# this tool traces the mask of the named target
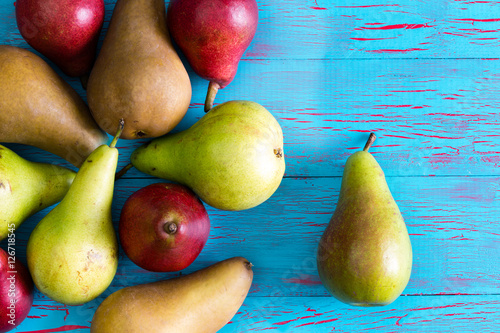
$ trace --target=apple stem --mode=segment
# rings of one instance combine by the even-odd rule
[[[220,88],[219,84],[213,81],[210,81],[205,102],[205,106],[204,108],[205,112],[209,111],[213,108],[213,104],[217,93]]]
[[[112,141],[109,146],[111,148],[115,148],[117,142],[123,131],[124,127],[124,120],[122,117],[119,122],[119,126],[117,131]]]
[[[133,165],[134,164],[130,163],[128,164],[118,172],[115,175],[115,181],[121,178],[127,171],[133,167]]]
[[[169,222],[165,224],[164,225],[164,229],[168,234],[172,234],[176,233],[178,228],[176,223],[174,222]]]
[[[363,149],[363,151],[366,151],[366,153],[374,142],[376,138],[376,135],[374,133],[370,133],[369,137]]]

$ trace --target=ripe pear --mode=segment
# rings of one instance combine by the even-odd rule
[[[16,230],[29,216],[60,201],[67,192],[75,177],[76,173],[69,169],[52,164],[31,162],[21,157],[11,150],[4,146],[0,145],[0,240],[6,239],[9,228]]]
[[[161,136],[174,128],[185,115],[190,103],[192,90],[188,74],[174,48],[170,39],[167,28],[165,4],[163,0],[117,0],[110,23],[101,49],[88,81],[87,92],[88,103],[94,117],[101,128],[113,135],[117,121],[122,118],[125,120],[125,127],[122,139],[135,139]]]
[[[198,256],[207,242],[210,230],[210,221],[209,216],[202,202],[190,189],[180,184],[166,183],[155,183],[142,188],[135,192],[127,199],[122,208],[119,225],[119,239],[125,254],[136,264],[144,269],[156,272],[170,272],[183,270],[189,266]]]
[[[357,306],[380,306],[390,304],[402,293],[410,278],[412,265],[412,247],[405,223],[397,205],[387,185],[383,171],[375,159],[368,151],[376,137],[372,132],[363,151],[356,152],[348,158],[344,170],[338,202],[333,215],[320,241],[317,256],[317,267],[322,283],[333,296],[345,303]]]
[[[17,25],[21,34],[28,44],[55,63],[65,74],[75,77],[80,77],[89,74],[95,58],[98,41],[105,14],[104,0],[17,0],[15,4]]]
[[[39,291],[55,301],[69,305],[83,304],[96,298],[109,286],[116,272],[118,261],[118,246],[116,234],[112,224],[111,213],[115,174],[118,158],[118,151],[114,146],[122,130],[118,130],[116,135],[110,146],[101,145],[88,157],[78,172],[68,192],[61,202],[40,221],[31,234],[27,246],[27,263],[35,284]]]
[[[0,44],[0,142],[20,143],[34,146],[58,155],[78,167],[93,150],[108,140],[107,136],[97,125],[93,119],[87,106],[82,99],[71,86],[67,83],[41,58],[28,50]]]
[[[28,270],[20,260],[16,259],[15,242],[15,235],[9,238],[9,245],[7,248],[7,252],[0,248],[0,333],[11,331],[25,320],[32,306],[34,295],[33,296],[34,287],[32,279]]]
[[[195,72],[203,78],[209,81],[209,85],[205,105],[205,111],[209,111],[212,107],[217,92],[231,83],[236,74],[241,57],[253,39],[258,25],[258,7],[256,0],[173,0],[169,2],[168,13],[168,27],[173,39],[177,43]]]
[[[204,202],[213,207],[224,210],[242,210],[254,207],[267,200],[279,186],[285,171],[285,161],[283,153],[283,136],[281,127],[272,114],[259,104],[248,101],[231,101],[216,106],[189,129],[155,139],[136,149],[131,156],[131,162],[138,170],[151,175],[183,184],[191,188]]]
[[[252,264],[243,257],[235,257],[220,262],[191,274],[167,280],[123,288],[107,297],[96,310],[91,325],[91,333],[125,332],[134,333],[146,332],[151,333],[177,333],[181,332],[198,333],[215,333],[228,323],[240,307],[245,299],[253,280]]]

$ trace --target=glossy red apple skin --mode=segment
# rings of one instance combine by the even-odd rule
[[[97,46],[105,15],[104,0],[16,0],[16,19],[19,31],[28,44],[56,64],[67,76],[80,77],[90,73],[95,59]]]
[[[210,230],[210,222],[208,214],[202,202],[191,189],[183,185],[170,183],[155,183],[142,188],[129,197],[122,208],[119,225],[119,232],[120,242],[125,253],[135,264],[147,270],[157,272],[171,272],[183,270],[195,260],[207,242]]]
[[[11,258],[15,258],[15,263],[10,263],[8,253],[4,250],[0,248],[0,333],[7,332],[18,326],[27,316],[32,306],[34,286],[31,276],[25,265],[18,261],[14,254]],[[16,300],[14,306],[12,306],[11,300]],[[11,264],[15,266],[10,266]]]

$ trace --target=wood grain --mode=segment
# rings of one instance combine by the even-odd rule
[[[420,1],[406,0],[402,1],[384,0],[374,3],[358,0],[344,0],[340,1],[320,0],[259,0],[259,24],[254,40],[244,55],[245,59],[348,59],[381,58],[385,59],[410,58],[498,58],[500,10],[500,6],[497,1]],[[13,1],[2,0],[0,4],[0,22],[4,28],[0,38],[0,44],[8,44],[25,47],[25,43],[22,39],[16,26]],[[103,30],[105,34],[116,1],[106,0],[106,20]],[[30,23],[31,29],[36,29],[36,24]]]
[[[420,175],[497,175],[500,165],[500,115],[497,111],[500,106],[500,60],[461,59],[457,60],[435,59],[428,60],[394,59],[389,62],[382,60],[332,60],[244,61],[237,76],[238,83],[221,90],[216,99],[216,104],[235,99],[248,99],[262,104],[275,116],[284,131],[285,153],[288,176],[341,176],[345,161],[352,151],[363,146],[371,130],[378,136],[372,152],[383,166],[387,175],[411,176]],[[207,83],[190,72],[193,88],[192,104],[187,114],[175,131],[186,129],[203,116],[203,104]],[[55,161],[64,165],[64,161],[42,151],[18,146],[15,150],[27,158],[39,161]],[[121,140],[118,144],[121,156],[120,167],[126,165],[131,152],[146,140],[129,141]],[[128,177],[144,177],[133,170]],[[76,88],[79,84],[78,80],[72,80]]]
[[[458,296],[423,296],[419,297],[407,296],[400,297],[393,303],[385,307],[367,308],[355,308],[339,302],[331,297],[248,297],[233,319],[219,333],[238,332],[358,332],[471,332],[472,326],[476,332],[498,332],[500,317],[500,300],[499,296]],[[97,301],[76,308],[57,305],[48,300],[41,299],[37,301],[26,323],[19,329],[19,333],[75,332],[80,333],[89,333],[90,323]]]
[[[500,230],[500,116],[498,110],[500,106],[500,1],[444,1],[384,0],[375,3],[358,0],[259,0],[259,24],[256,36],[244,55],[234,81],[218,93],[215,104],[244,98],[260,103],[272,113],[283,128],[287,169],[281,186],[267,202],[245,212],[227,212],[207,207],[212,223],[210,238],[197,260],[182,273],[186,274],[232,256],[246,256],[254,265],[254,283],[244,304],[232,320],[221,332],[444,332],[500,332]],[[388,184],[404,216],[412,243],[414,256],[412,276],[402,296],[389,306],[377,308],[357,308],[344,305],[328,295],[317,274],[315,253],[318,241],[332,214],[338,197],[343,167],[347,157],[364,145],[370,131],[378,137],[371,150],[386,174]],[[149,273],[131,262],[120,249],[118,272],[110,287],[98,298],[82,306],[63,306],[36,291],[34,305],[29,316],[15,332],[88,332],[93,313],[105,297],[123,287],[170,278],[180,273]],[[132,169],[116,183],[113,205],[113,220],[116,229],[122,204],[133,192],[149,184],[162,181]],[[16,24],[13,1],[0,0],[0,42],[32,50],[21,37]],[[203,106],[208,82],[195,75],[181,54],[191,79],[193,95],[189,111],[175,131],[186,129],[203,116]],[[25,246],[33,228],[50,209],[35,214],[19,228],[16,234],[16,258],[26,262]],[[49,162],[74,168],[62,159],[36,148],[17,144],[6,145],[29,160]],[[120,152],[119,169],[127,164],[132,151],[148,140],[120,140],[117,145]],[[78,79],[68,77],[52,66],[85,99],[86,95]],[[115,1],[105,0],[106,16],[101,42],[107,29]]]

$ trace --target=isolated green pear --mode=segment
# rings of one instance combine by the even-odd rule
[[[189,129],[155,139],[137,149],[131,156],[131,162],[137,169],[148,174],[183,184],[190,188],[207,204],[219,209],[228,210],[242,210],[256,206],[267,200],[279,186],[285,171],[285,160],[283,150],[283,134],[279,124],[270,112],[257,103],[248,101],[230,101],[214,107]]]
[[[345,165],[337,207],[320,241],[317,256],[317,263],[319,275],[323,284],[330,293],[342,302],[358,306],[373,306],[390,304],[401,294],[409,281],[412,265],[412,249],[405,223],[397,205],[392,196],[385,179],[384,173],[375,159],[368,151],[376,136],[372,133],[364,149],[350,156]]]
[[[187,275],[167,280],[127,287],[119,290],[107,297],[97,309],[92,320],[91,333],[114,333],[118,332],[139,333],[215,333],[228,323],[238,310],[244,301],[251,286],[253,277],[252,264],[243,257],[234,257]]]
[[[9,233],[9,229],[14,231],[29,217],[37,212],[58,202],[64,197],[75,177],[76,173],[69,169],[52,164],[32,162],[21,157],[11,150],[4,146],[0,145],[0,240],[5,239]]]
[[[115,174],[119,152],[114,146],[122,130],[119,130],[110,146],[102,145],[91,153],[79,170],[68,192],[59,204],[40,221],[31,234],[27,246],[27,263],[35,284],[41,292],[55,301],[69,305],[83,304],[97,297],[109,286],[116,272],[118,261],[118,245],[115,231],[112,224],[111,213]]]

